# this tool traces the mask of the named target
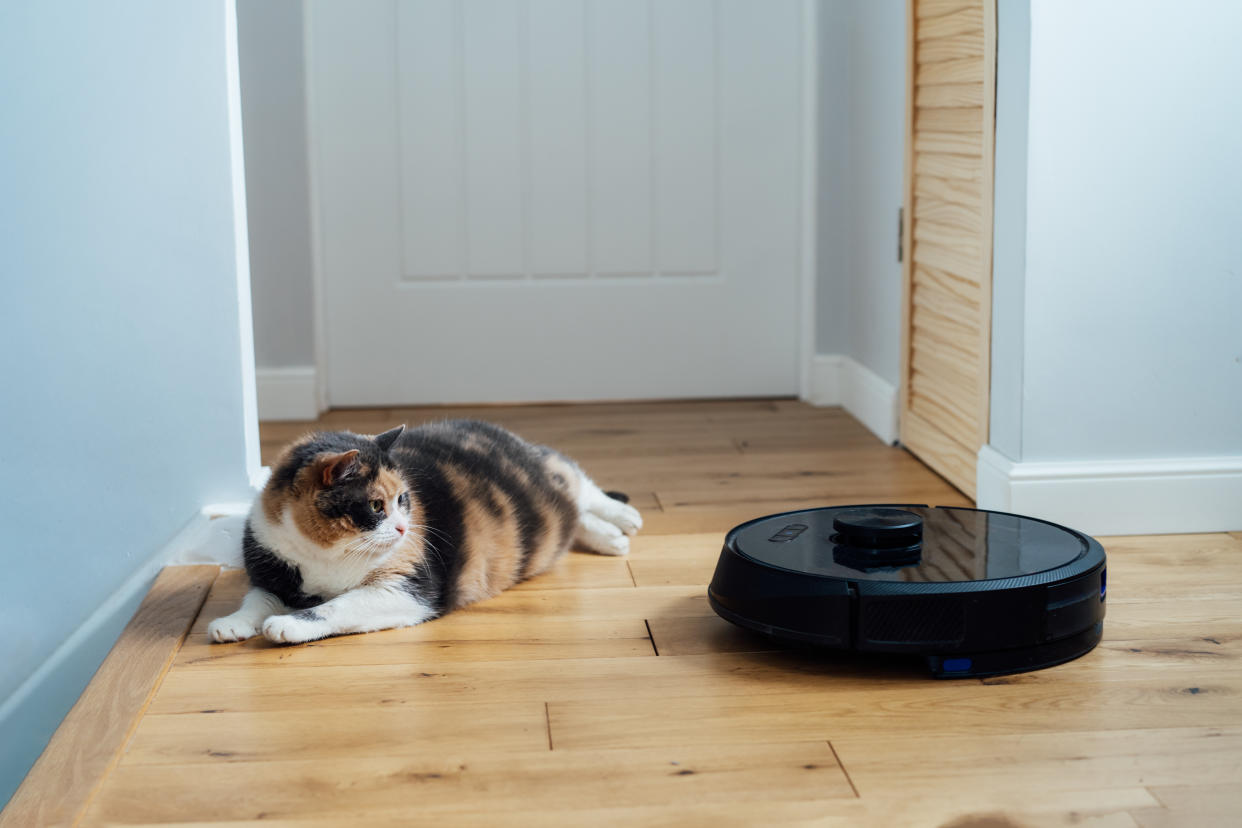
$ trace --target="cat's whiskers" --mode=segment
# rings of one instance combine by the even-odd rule
[[[344,546],[343,551],[345,559],[361,559],[373,557],[378,553],[382,553],[388,551],[398,545],[388,540],[368,535],[365,535]]]

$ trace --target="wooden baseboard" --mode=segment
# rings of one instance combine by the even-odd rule
[[[0,816],[0,828],[75,824],[119,756],[185,638],[219,571],[218,565],[165,567],[120,637]]]

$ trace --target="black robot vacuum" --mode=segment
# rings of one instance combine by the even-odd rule
[[[728,533],[709,591],[710,604],[721,617],[737,625],[787,641],[859,652],[905,654],[921,657],[936,678],[979,677],[1034,670],[1065,662],[1089,652],[1101,639],[1106,597],[1106,558],[1102,545],[1087,535],[1047,521],[1000,512],[919,505],[868,505],[809,509],[763,517],[737,526]]]

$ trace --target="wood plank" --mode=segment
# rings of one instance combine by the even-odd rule
[[[712,577],[720,551],[721,543],[721,536],[713,535],[716,539],[716,543],[706,548],[711,554],[705,554],[702,559],[682,558],[675,558],[631,560],[630,565],[636,585],[644,586],[698,585],[706,587]]]
[[[946,480],[972,499],[975,493],[975,465],[976,453],[942,434],[915,411],[908,411],[902,422],[902,443],[917,456],[931,453],[946,460],[939,470]]]
[[[967,377],[968,385],[977,392],[979,379],[977,368],[980,362],[980,356],[972,346],[978,333],[977,326],[978,317],[969,304],[942,290],[933,282],[920,282],[916,287],[913,305],[912,320],[913,335],[912,348],[924,347],[936,349],[960,363],[968,373]]]
[[[972,185],[978,188],[982,175],[978,158],[944,153],[916,152],[914,162],[915,174],[935,178],[950,179],[961,182],[976,182]]]
[[[901,684],[927,685],[926,669],[909,659],[858,659],[832,653],[750,647],[681,655],[600,659],[469,661],[441,664],[341,665],[291,666],[278,670],[252,670],[246,667],[223,665],[200,671],[172,671],[150,709],[151,715],[287,712],[327,715],[350,708],[360,715],[367,709],[437,708],[445,703],[499,705],[594,699],[603,708],[640,698],[654,700],[682,695],[717,696],[803,693],[831,689],[854,692]],[[652,618],[657,635],[676,628],[677,619]],[[199,719],[205,731],[214,729],[212,718]],[[290,692],[290,687],[314,688],[314,692]]]
[[[952,438],[959,439],[954,434],[977,435],[977,426],[961,402],[962,394],[970,387],[956,383],[952,377],[928,375],[916,369],[911,374],[911,412],[924,413]],[[963,439],[963,446],[969,441]],[[916,360],[919,355],[916,350]]]
[[[981,106],[947,107],[926,108],[915,106],[915,129],[919,132],[963,133],[973,135],[981,146],[982,141],[983,115]]]
[[[961,463],[966,464],[964,446],[972,442],[977,432],[977,426],[960,404],[961,395],[954,389],[945,389],[946,377],[933,378],[917,370],[911,374],[911,389],[908,413],[929,422],[934,422],[942,437],[953,446],[961,446],[963,452]],[[916,447],[917,443],[911,443],[911,447]]]
[[[915,16],[921,25],[926,18],[941,17],[967,10],[978,4],[978,0],[918,0],[913,6]]]
[[[966,335],[971,332],[968,326],[922,303],[914,308],[914,336],[912,342],[912,370],[921,371],[934,367],[947,373],[946,379],[957,382],[962,387],[978,394],[980,378],[978,372],[979,356],[971,350]],[[917,364],[920,357],[926,360],[925,368]],[[968,403],[962,409],[969,411]]]
[[[979,283],[983,264],[981,260],[982,249],[978,236],[949,225],[939,224],[933,221],[916,219],[914,226],[915,249],[920,256],[920,263],[944,269]]]
[[[124,766],[90,817],[96,822],[170,822],[192,814],[203,820],[284,819],[337,815],[369,822],[372,815],[418,814],[421,820],[456,814],[491,814],[521,810],[529,812],[662,805],[692,802],[804,801],[855,797],[852,789],[826,741],[758,744],[721,749],[687,747],[592,751],[540,751],[502,755],[476,749],[454,754],[430,752],[416,758],[361,758],[345,763],[333,759],[268,762],[220,762],[207,765]],[[191,773],[198,783],[187,789],[183,778]]]
[[[572,551],[548,571],[515,585],[512,589],[521,590],[577,589],[633,586],[625,558],[604,556],[586,552]]]
[[[175,715],[151,714],[144,717],[131,740],[124,761],[126,766],[233,762],[282,759],[294,756],[309,759],[323,758],[339,762],[378,756],[423,756],[466,751],[481,743],[494,753],[547,750],[546,710],[542,703],[457,703],[443,700],[439,703],[395,708],[292,711],[182,713]]]
[[[918,64],[915,71],[915,80],[916,88],[939,84],[960,84],[981,83],[984,75],[984,69],[979,60],[973,57],[968,57],[935,63],[926,63]]]
[[[1137,675],[1151,675],[1157,673],[1172,680],[1175,676],[1185,689],[1196,687],[1205,674],[1215,679],[1242,683],[1242,630],[1216,638],[1221,644],[1204,641],[1188,641],[1182,638],[1135,640],[1114,639],[1111,625],[1106,638],[1087,656],[1049,670],[983,679],[985,684],[1026,684],[1055,682],[1062,687],[1080,683],[1095,685],[1104,682],[1129,682]]]
[[[76,821],[115,762],[145,710],[205,598],[219,566],[184,566],[164,568],[105,660],[0,815],[0,827],[64,824]]]
[[[533,824],[563,826],[679,826],[705,824],[731,826],[786,824],[846,828],[863,825],[990,826],[1021,826],[1028,828],[1075,825],[1100,827],[1136,825],[1126,814],[1127,809],[1155,807],[1159,803],[1146,788],[1118,788],[1099,791],[1058,791],[1016,794],[981,791],[953,791],[917,799],[893,798],[876,801],[846,798],[786,801],[777,799],[715,803],[711,800],[663,805],[645,805],[622,807],[462,812],[438,817],[437,821],[470,825],[525,826]],[[190,825],[241,828],[352,828],[358,823],[355,816],[330,816],[315,818],[244,820],[222,822],[160,823],[174,828]],[[368,814],[366,824],[375,828],[404,828],[410,821],[409,814]]]
[[[952,154],[970,157],[977,157],[981,155],[982,149],[982,137],[978,134],[959,132],[920,130],[915,137],[915,148],[917,152]]]
[[[913,254],[919,263],[947,271],[960,278],[982,284],[982,264],[977,247],[973,250],[958,250],[953,247],[929,241],[917,241],[919,221],[915,221],[916,238]]]
[[[1153,785],[1148,787],[1161,805],[1154,807],[1142,809],[1134,808],[1130,812],[1142,828],[1177,828],[1181,826],[1236,826],[1242,810],[1242,786],[1238,786],[1236,775],[1233,780],[1218,784],[1206,784],[1195,781],[1185,785],[1173,786]]]
[[[962,207],[973,215],[981,217],[982,213],[980,185],[972,180],[959,180],[951,178],[939,177],[929,174],[921,173],[914,177],[914,197],[918,199],[933,197]]]
[[[653,700],[639,699],[603,710],[587,701],[550,702],[548,707],[553,743],[566,749],[595,749],[640,746],[710,745],[821,738],[838,741],[848,736],[869,737],[881,732],[897,737],[921,734],[931,737],[969,732],[977,736],[1012,736],[1053,732],[1092,732],[1160,728],[1209,728],[1237,730],[1242,724],[1242,707],[1237,689],[1222,685],[1194,694],[1184,692],[1177,682],[1157,680],[1076,688],[1072,694],[1055,687],[1036,685],[1002,685],[985,687],[986,692],[970,692],[954,682],[913,685],[897,685],[860,695],[854,690],[825,689],[792,694],[715,697],[690,696]]]
[[[948,360],[936,357],[928,348],[916,347],[912,355],[912,367],[911,384],[912,406],[919,400],[926,400],[934,404],[937,410],[958,420],[963,434],[968,435],[968,441],[977,437],[977,425],[973,420],[969,406],[962,403],[963,395],[976,390],[975,385],[976,380],[964,372],[953,371],[945,364]],[[938,419],[937,424],[947,427],[949,423],[941,423]]]
[[[1198,649],[1206,644],[1220,647],[1220,643],[1242,634],[1242,597],[1226,600],[1206,600],[1202,601],[1169,599],[1117,600],[1110,594],[1106,622],[1106,634],[1118,641],[1153,641],[1179,639],[1188,649]],[[1117,567],[1110,562],[1110,578],[1115,577]],[[1114,592],[1110,584],[1109,593]]]
[[[473,635],[459,639],[411,640],[413,632],[436,622],[405,630],[387,630],[355,637],[339,637],[297,645],[274,645],[261,638],[229,644],[213,644],[204,635],[190,637],[176,661],[178,668],[195,668],[234,665],[255,669],[321,665],[449,664],[464,660],[554,660],[578,658],[614,658],[651,655],[650,645],[640,622],[626,619],[561,619],[561,630],[552,632],[553,623],[541,625],[545,634],[524,637],[518,632],[504,633],[502,624],[491,625],[496,630],[488,640],[479,629],[467,631]],[[616,635],[614,621],[623,621],[628,635]],[[584,627],[578,634],[573,631],[574,626]]]
[[[1019,748],[1012,736],[975,734],[887,735],[882,733],[835,738],[832,743],[863,798],[897,784],[908,796],[941,791],[969,775],[973,787],[992,791],[1071,790],[1136,787],[1154,785],[1225,784],[1239,780],[1235,759],[1242,751],[1242,727],[1199,727],[1189,728],[1125,729],[1110,731],[1028,733],[1022,736]]]
[[[742,653],[783,651],[786,647],[773,639],[741,628],[715,616],[693,618],[656,618],[648,621],[653,642],[660,656],[665,657],[737,652]]]
[[[977,209],[969,208],[937,195],[923,195],[915,197],[914,206],[914,218],[916,222],[927,221],[954,228],[967,233],[978,234],[981,230],[980,216]]]
[[[916,107],[922,108],[945,107],[978,107],[982,105],[983,85],[981,81],[970,83],[935,83],[919,85],[916,89],[915,102]]]
[[[984,39],[982,31],[973,31],[960,34],[926,40],[919,43],[916,53],[916,62],[919,66],[969,58],[980,60],[984,57]]]
[[[825,828],[854,828],[861,825],[1010,826],[1020,825],[1026,828],[1077,825],[1100,827],[1136,825],[1125,813],[1130,809],[1155,808],[1159,803],[1146,788],[1112,788],[1099,791],[1063,791],[994,794],[976,790],[951,791],[932,796],[875,800],[848,799],[782,800],[775,798],[717,803],[709,799],[665,805],[643,805],[607,808],[517,809],[501,812],[481,810],[437,815],[437,822],[468,825],[527,826],[531,824],[557,826],[678,826],[704,824],[731,826],[784,824],[821,826]],[[356,815],[334,816],[192,822],[160,822],[171,828],[322,828],[353,828],[359,823]],[[366,813],[366,825],[372,828],[403,828],[411,823],[409,811],[398,813]]]
[[[979,307],[981,290],[978,284],[963,276],[926,264],[921,264],[915,267],[915,283],[930,290],[935,290],[956,302],[960,302],[972,307]],[[935,311],[934,307],[928,309]]]
[[[920,16],[917,25],[916,36],[920,43],[929,39],[969,33],[983,34],[983,3],[975,2],[945,14],[930,16]],[[921,2],[916,5],[922,6]]]

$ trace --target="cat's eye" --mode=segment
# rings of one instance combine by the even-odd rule
[[[384,513],[384,502],[380,499],[375,499],[370,501],[369,505],[373,513]]]
[[[410,496],[407,491],[399,496],[398,501],[399,506],[403,508],[408,508],[410,501]]]

